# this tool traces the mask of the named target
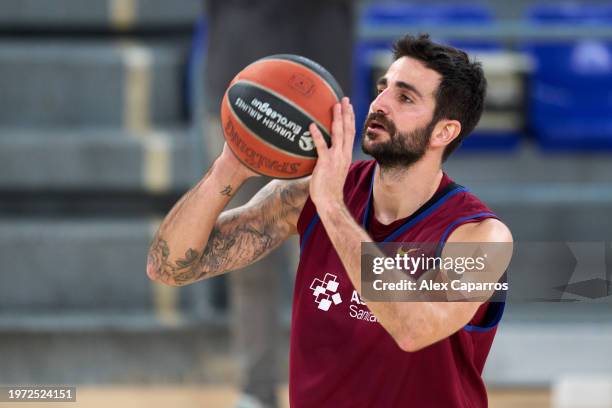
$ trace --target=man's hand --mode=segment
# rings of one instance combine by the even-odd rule
[[[331,147],[328,147],[321,133],[314,123],[309,127],[318,155],[318,159],[313,171],[310,186],[310,195],[312,200],[317,208],[331,204],[344,204],[343,197],[343,190],[345,181],[352,159],[352,153],[355,134],[355,118],[353,108],[348,98],[344,97],[341,102],[334,105],[331,135]]]
[[[223,151],[217,160],[224,168],[231,169],[236,172],[237,177],[244,179],[261,176],[249,168],[239,160],[236,156],[231,150],[226,142],[223,147]]]

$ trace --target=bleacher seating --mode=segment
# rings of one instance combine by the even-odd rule
[[[196,130],[190,115],[196,108],[186,90],[193,87],[193,70],[201,66],[202,51],[190,56],[194,23],[203,14],[201,0],[110,0],[98,1],[64,0],[45,2],[26,0],[0,1],[0,214],[0,255],[4,260],[0,275],[0,359],[12,367],[0,375],[0,383],[50,383],[60,381],[56,373],[46,372],[34,357],[60,359],[65,381],[113,381],[113,377],[140,380],[148,376],[146,367],[156,344],[164,344],[164,330],[188,329],[187,319],[206,312],[202,285],[180,291],[151,283],[145,275],[146,251],[160,220],[176,200],[204,171],[200,127]],[[115,358],[125,343],[144,343],[152,331],[162,334],[141,352],[141,360],[133,358],[128,369]],[[99,356],[100,371],[83,365],[83,356],[92,357],[95,349],[91,342],[111,352]],[[176,377],[181,378],[187,360],[174,360]],[[191,372],[202,372],[193,360]],[[46,357],[39,345],[47,340]]]
[[[609,94],[612,87],[612,40],[593,39],[553,40],[531,40],[523,42],[523,49],[534,61],[534,71],[530,79],[528,98],[528,121],[530,132],[534,135],[540,146],[546,150],[587,150],[612,149],[612,99]],[[530,23],[545,27],[568,24],[594,28],[603,26],[612,27],[612,6],[588,4],[568,3],[569,4],[541,5],[535,6],[528,10],[526,18]]]
[[[60,33],[67,30],[76,30],[81,33],[96,30],[130,31],[135,29],[168,31],[174,29],[180,30],[190,25],[201,11],[202,2],[198,0],[182,0],[170,2],[166,0],[106,0],[94,1],[72,0],[56,0],[49,2],[34,0],[2,0],[0,7],[0,26],[5,30],[24,32],[41,31]]]

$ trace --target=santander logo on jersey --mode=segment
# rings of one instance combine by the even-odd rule
[[[315,303],[318,305],[318,309],[325,311],[329,310],[332,304],[337,305],[343,302],[339,293],[337,293],[339,284],[337,278],[337,276],[330,273],[326,273],[323,280],[316,278],[311,282],[310,288],[313,292],[313,295],[315,299]]]
[[[314,278],[309,288],[313,291],[314,300],[319,310],[328,311],[332,305],[338,305],[342,303],[341,295],[338,293],[339,283],[338,276],[330,273],[326,273],[323,279]],[[356,290],[353,288],[348,313],[349,317],[359,320],[372,323],[377,322],[376,317],[370,312],[365,303],[361,298]]]

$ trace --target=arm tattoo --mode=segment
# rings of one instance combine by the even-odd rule
[[[233,190],[231,185],[227,185],[220,193],[221,194],[230,197],[233,191]]]
[[[161,227],[153,239],[149,249],[147,260],[148,267],[154,275],[154,277],[165,283],[171,283],[173,279],[179,284],[175,277],[189,274],[189,269],[193,268],[200,256],[196,250],[189,248],[186,252],[184,258],[177,260],[174,264],[169,261],[170,249],[166,241],[160,237]],[[214,167],[214,163],[200,182],[181,199],[168,215],[168,223],[173,224],[182,207],[191,196],[194,190],[200,186],[212,173]]]
[[[273,182],[264,187],[249,203],[242,207],[221,214],[210,234],[206,246],[200,251],[189,247],[183,257],[170,263],[170,249],[166,241],[160,238],[159,231],[154,239],[149,252],[148,263],[152,265],[157,278],[164,282],[173,282],[177,285],[184,285],[195,281],[249,265],[267,254],[279,245],[291,232],[291,228],[296,222],[308,195],[308,180],[301,180],[293,182],[277,183]],[[224,192],[232,186],[227,186]]]
[[[302,180],[288,184],[272,183],[263,188],[245,207],[243,211],[235,210],[222,215],[211,233],[200,262],[199,275],[193,278],[197,279],[213,276],[224,272],[246,266],[256,261],[281,244],[290,233],[290,218],[297,220],[308,195],[308,182]]]
[[[169,261],[170,251],[166,241],[160,238],[158,233],[154,239],[149,252],[148,259],[148,264],[152,266],[156,277],[163,282],[169,283],[173,281],[178,285],[182,285],[190,282],[189,278],[194,275],[193,271],[197,266],[198,261],[200,257],[199,253],[191,248],[187,250],[184,257],[177,260],[173,263]]]

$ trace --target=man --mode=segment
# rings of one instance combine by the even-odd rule
[[[481,374],[502,310],[499,303],[477,302],[370,302],[364,306],[361,297],[360,263],[361,242],[438,242],[441,248],[452,242],[512,242],[510,231],[479,199],[451,181],[441,170],[442,163],[475,127],[482,113],[486,84],[480,64],[471,62],[463,51],[434,43],[426,35],[401,38],[394,46],[395,61],[378,83],[378,96],[371,104],[362,139],[362,150],[376,159],[350,165],[355,127],[353,111],[347,97],[334,107],[331,148],[327,146],[315,125],[310,126],[319,157],[311,177],[292,181],[273,181],[256,194],[247,205],[220,214],[232,195],[246,179],[256,175],[236,161],[227,146],[202,181],[181,199],[163,222],[149,252],[147,275],[152,279],[172,285],[181,285],[236,269],[264,257],[291,234],[301,234],[301,254],[294,295],[291,338],[290,397],[292,406],[307,407],[333,406],[394,407],[487,407],[487,397]],[[321,310],[312,294],[317,282],[325,282],[338,295],[333,303]],[[496,260],[506,268],[509,256]]]

